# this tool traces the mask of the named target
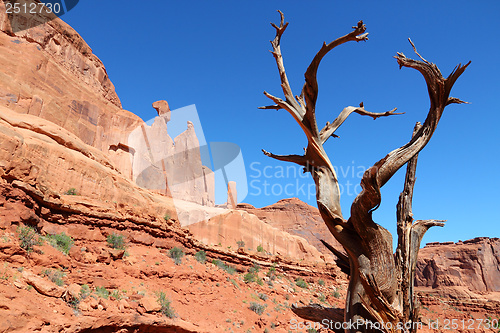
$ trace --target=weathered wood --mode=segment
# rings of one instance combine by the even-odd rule
[[[407,144],[390,152],[365,172],[361,181],[362,190],[351,205],[351,214],[348,220],[344,218],[340,206],[340,193],[337,176],[323,145],[346,119],[352,112],[376,118],[398,114],[393,110],[381,113],[366,112],[362,103],[357,107],[347,106],[333,122],[319,131],[315,117],[318,88],[316,76],[319,65],[324,56],[337,46],[350,41],[364,41],[368,40],[365,26],[361,20],[351,33],[324,44],[313,59],[305,74],[305,82],[300,96],[294,96],[286,74],[280,47],[281,38],[288,24],[280,11],[281,21],[279,26],[272,24],[276,31],[275,39],[271,41],[285,99],[278,98],[268,93],[263,93],[275,103],[262,109],[284,109],[292,115],[306,136],[308,143],[303,155],[275,155],[263,150],[266,155],[279,160],[291,162],[304,166],[306,172],[310,172],[315,182],[318,208],[327,227],[344,248],[348,259],[339,253],[341,261],[348,260],[350,277],[344,317],[345,322],[367,321],[391,323],[394,327],[384,331],[396,333],[398,324],[416,320],[416,305],[413,288],[414,272],[420,243],[425,232],[432,226],[442,226],[442,222],[433,220],[413,222],[411,203],[413,195],[417,155],[430,140],[446,106],[452,103],[466,103],[456,98],[449,96],[452,86],[469,64],[457,66],[451,74],[445,79],[435,64],[429,62],[420,56],[410,39],[412,47],[421,60],[408,59],[401,52],[395,57],[400,67],[415,68],[425,77],[431,104],[425,123],[417,126],[411,139]],[[392,234],[372,220],[372,212],[377,209],[381,201],[380,189],[399,169],[408,163],[404,189],[397,208],[398,230],[398,248],[395,256],[392,251]],[[380,332],[366,325],[361,327],[347,329],[346,332]],[[305,312],[309,318],[314,317],[314,308],[308,308]]]

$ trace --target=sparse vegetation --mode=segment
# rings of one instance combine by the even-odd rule
[[[169,221],[171,217],[167,212],[164,216],[164,220],[167,221]]]
[[[22,248],[29,254],[33,251],[35,245],[42,245],[43,241],[38,233],[35,228],[30,226],[25,226],[27,227],[19,227],[17,230],[19,234],[20,246]]]
[[[49,244],[63,253],[67,255],[69,252],[74,243],[74,240],[63,232],[59,234],[48,235],[44,237],[46,238],[45,239]]]
[[[257,252],[261,253],[265,252],[265,251],[262,245],[258,245],[257,248]]]
[[[79,295],[81,299],[85,299],[86,298],[90,295],[91,291],[89,286],[86,284],[85,284],[81,286]]]
[[[165,293],[163,292],[158,292],[157,295],[157,302],[160,304],[161,308],[161,313],[169,318],[173,318],[177,317],[177,316],[174,310],[171,306],[171,301],[167,298]]]
[[[274,281],[276,278],[277,277],[275,264],[273,264],[269,269],[266,275],[271,281]]]
[[[310,286],[301,278],[297,278],[295,282],[298,287],[306,289]]]
[[[46,269],[42,271],[42,275],[47,277],[58,286],[62,286],[65,284],[63,279],[66,274],[60,270]]]
[[[251,302],[249,308],[249,309],[253,311],[259,315],[262,315],[264,312],[267,306],[264,304],[260,304],[255,302]]]
[[[199,262],[203,264],[205,264],[206,260],[206,252],[203,250],[199,250],[195,255],[195,259]]]
[[[114,249],[123,250],[125,250],[125,243],[124,236],[116,233],[113,233],[107,236],[107,242],[110,247]]]
[[[261,300],[265,301],[269,298],[268,297],[267,295],[263,293],[259,293],[258,296]]]
[[[228,265],[222,261],[217,259],[214,259],[212,262],[214,265],[232,275],[233,274],[237,271],[236,270],[235,268]]]
[[[119,300],[123,298],[121,292],[117,289],[115,290],[114,290],[110,293],[110,297],[115,298],[113,299]]]
[[[240,248],[244,248],[245,246],[245,242],[242,240],[240,240],[236,242],[239,249]]]
[[[182,249],[178,247],[173,247],[175,248],[170,249],[169,254],[170,258],[172,258],[173,259],[175,264],[179,266],[182,262],[182,258],[184,255],[184,253]]]
[[[318,283],[320,286],[324,286],[325,284],[325,283],[321,278],[319,281],[318,279]]]
[[[73,195],[73,196],[77,195],[77,192],[75,188],[71,188],[69,189],[63,194],[68,195]]]
[[[333,293],[333,297],[338,298],[342,297],[341,296],[341,295],[338,290],[335,290]]]
[[[96,295],[101,298],[108,299],[110,294],[108,290],[104,287],[100,286],[97,286],[95,290]]]

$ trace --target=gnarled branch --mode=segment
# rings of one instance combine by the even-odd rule
[[[392,115],[400,115],[405,113],[396,113],[397,108],[381,113],[376,113],[368,111],[364,109],[363,103],[361,103],[359,107],[355,107],[349,106],[343,109],[343,110],[335,120],[330,124],[329,122],[320,132],[321,142],[324,144],[330,136],[335,136],[335,132],[342,124],[346,120],[350,114],[355,113],[365,116],[371,116],[374,120],[380,117],[384,117]]]

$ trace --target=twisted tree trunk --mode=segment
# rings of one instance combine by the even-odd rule
[[[414,272],[420,242],[427,229],[433,226],[443,226],[441,222],[432,220],[413,222],[411,205],[415,175],[417,155],[431,139],[446,105],[465,102],[449,96],[452,86],[469,64],[457,66],[448,78],[444,78],[437,67],[420,56],[411,42],[415,52],[422,60],[412,60],[399,53],[395,57],[400,67],[409,67],[417,70],[425,77],[432,106],[423,125],[417,124],[411,139],[407,144],[389,153],[365,172],[361,181],[362,190],[352,203],[350,218],[344,219],[340,205],[340,192],[336,173],[323,147],[330,136],[336,137],[335,132],[350,114],[354,113],[375,118],[400,114],[394,109],[380,114],[365,110],[362,103],[357,107],[347,106],[332,123],[328,123],[319,131],[315,115],[315,108],[318,92],[317,71],[322,58],[335,47],[350,41],[368,41],[365,25],[360,20],[352,32],[322,46],[307,69],[303,88],[300,96],[294,96],[288,81],[280,48],[281,38],[288,24],[280,11],[281,21],[279,26],[271,23],[276,30],[276,36],[271,42],[281,81],[281,85],[285,99],[276,97],[266,92],[263,93],[275,103],[261,109],[284,109],[290,113],[305,133],[308,143],[304,155],[276,155],[263,150],[266,155],[282,161],[292,162],[303,166],[313,177],[317,190],[317,204],[322,217],[329,230],[345,249],[349,261],[350,279],[343,325],[345,332],[416,332],[417,306],[413,289]],[[392,251],[392,234],[372,220],[372,213],[381,203],[380,188],[407,162],[408,166],[404,189],[397,206],[398,230],[398,246],[395,256]],[[317,306],[315,312],[296,309],[296,313],[307,313],[307,319],[330,320],[329,328],[340,327],[332,322],[338,322],[338,317],[320,311]]]

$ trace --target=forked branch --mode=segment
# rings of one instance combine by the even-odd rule
[[[414,156],[423,149],[430,140],[439,122],[445,107],[451,103],[459,103],[463,101],[449,97],[450,92],[453,85],[458,78],[466,69],[470,62],[465,65],[459,64],[448,77],[445,79],[436,65],[427,61],[414,60],[407,58],[402,52],[395,56],[400,67],[407,67],[416,69],[423,75],[427,84],[431,105],[426,119],[422,126],[407,144],[391,152],[369,169],[365,173],[361,182],[363,190],[358,196],[353,204],[356,208],[356,213],[359,214],[357,220],[361,221],[366,219],[372,210],[376,208],[380,203],[380,188],[393,176],[395,172],[410,160]]]

